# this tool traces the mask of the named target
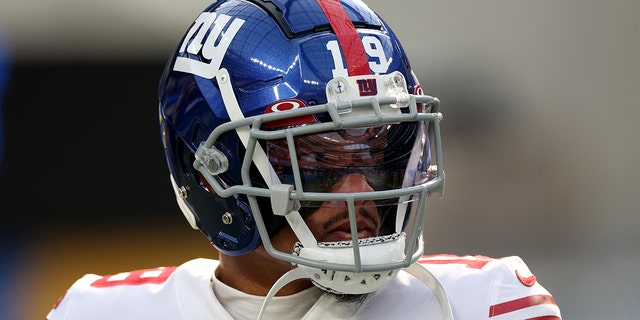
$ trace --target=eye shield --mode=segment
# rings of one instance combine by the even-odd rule
[[[417,172],[425,172],[429,165],[424,143],[416,140],[420,137],[419,130],[424,130],[419,123],[399,123],[372,127],[348,129],[310,134],[295,137],[293,149],[289,147],[286,139],[269,140],[264,142],[267,155],[276,175],[282,183],[294,185],[295,181],[291,158],[296,157],[300,174],[302,191],[309,192],[330,192],[331,188],[346,174],[361,174],[373,191],[393,190],[414,184],[420,180],[415,178]],[[421,161],[414,161],[412,169],[407,167],[412,154],[419,157]],[[414,179],[405,179],[406,174],[413,175]],[[296,150],[295,155],[289,153],[290,149]]]

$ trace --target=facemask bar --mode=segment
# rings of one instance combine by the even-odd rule
[[[407,242],[405,252],[411,252],[403,260],[373,265],[363,264],[358,241],[352,241],[355,264],[330,264],[278,251],[273,247],[258,208],[257,197],[267,197],[277,204],[274,208],[274,214],[285,215],[305,248],[317,246],[317,242],[296,210],[297,201],[344,201],[350,208],[351,231],[353,239],[358,239],[355,221],[354,202],[361,200],[369,200],[420,195],[415,209],[419,212],[425,212],[427,195],[432,192],[441,192],[444,182],[439,124],[442,116],[438,111],[440,102],[434,97],[409,95],[402,98],[403,108],[409,112],[390,113],[382,111],[382,106],[399,105],[401,100],[396,97],[361,98],[352,100],[339,100],[325,104],[307,107],[289,111],[244,118],[236,101],[226,70],[221,69],[217,75],[224,101],[232,120],[215,128],[206,141],[202,143],[197,152],[194,167],[201,172],[219,196],[228,197],[237,194],[247,194],[265,249],[275,258],[306,266],[333,270],[362,272],[398,269],[409,265],[417,260],[422,253],[422,228],[424,221],[424,213],[417,215],[410,233],[413,237]],[[294,136],[333,130],[384,125],[383,124],[415,121],[430,122],[429,135],[435,151],[435,177],[426,183],[401,189],[380,191],[352,193],[324,193],[304,192],[298,189],[301,184],[300,177],[295,177],[296,190],[273,179],[275,175],[264,151],[256,141],[287,138],[291,149]],[[235,131],[245,146],[246,152],[241,171],[242,185],[223,186],[215,176],[226,170],[224,154],[215,148],[214,144],[222,134],[228,131]],[[283,119],[321,113],[328,113],[333,121],[271,131],[261,130],[264,123]],[[270,189],[252,186],[249,170],[253,161]],[[373,109],[373,114],[369,116],[362,114],[356,117],[349,117],[350,110],[362,110],[366,108]],[[432,110],[429,114],[417,109],[418,104],[423,104]],[[297,163],[292,163],[293,172],[299,172]]]

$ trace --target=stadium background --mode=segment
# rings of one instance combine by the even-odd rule
[[[372,0],[367,3],[386,19],[403,43],[427,92],[443,100],[446,184],[445,199],[431,199],[426,228],[427,251],[432,253],[481,254],[493,256],[520,254],[561,306],[565,319],[635,319],[640,312],[640,277],[636,276],[640,258],[639,208],[640,154],[639,104],[640,46],[640,2],[629,0],[596,1],[414,0],[399,2]],[[172,197],[158,133],[156,86],[166,58],[207,1],[158,2],[150,0],[129,1],[29,0],[0,3],[0,27],[10,59],[9,82],[2,102],[5,146],[0,185],[1,265],[0,319],[41,319],[72,282],[86,272],[109,274],[133,269],[176,264],[196,256],[216,257],[206,240],[185,223]]]

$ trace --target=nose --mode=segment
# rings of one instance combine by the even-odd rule
[[[348,219],[356,219],[356,223],[358,224],[358,230],[369,230],[366,236],[359,235],[360,238],[372,236],[376,236],[379,234],[382,218],[373,200],[359,200],[354,202],[355,208],[355,212],[350,212],[350,210],[345,210],[348,203],[338,202],[337,207],[343,210],[344,214],[339,217],[344,218],[353,213]],[[360,173],[351,173],[343,176],[329,191],[333,193],[347,193],[370,192],[374,191],[367,181],[366,177]]]
[[[368,184],[366,177],[360,173],[351,173],[343,176],[338,180],[338,182],[331,187],[330,192],[335,193],[345,193],[366,192],[370,192],[375,190]]]

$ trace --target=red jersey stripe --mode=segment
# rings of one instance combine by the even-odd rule
[[[343,52],[346,63],[349,76],[364,75],[370,75],[370,70],[368,60],[361,40],[352,22],[344,9],[338,0],[317,0],[318,5],[321,7],[338,39],[338,42]]]
[[[490,317],[496,316],[515,311],[529,307],[545,304],[556,304],[552,296],[548,295],[535,295],[509,301],[491,306],[489,312]],[[541,319],[546,319],[544,318],[538,318]]]
[[[488,263],[496,259],[483,256],[465,257],[451,256],[443,255],[441,256],[435,256],[434,255],[435,259],[429,259],[429,256],[424,256],[417,261],[421,264],[463,264],[470,268],[475,269],[481,269]],[[439,257],[446,257],[446,259],[442,259]]]
[[[563,320],[559,317],[555,316],[542,316],[540,317],[530,318],[526,320]]]
[[[92,282],[91,286],[99,288],[109,287],[121,285],[136,285],[153,283],[154,284],[159,284],[165,282],[171,274],[175,271],[176,267],[162,267],[158,268],[140,270],[113,275],[104,276]]]

